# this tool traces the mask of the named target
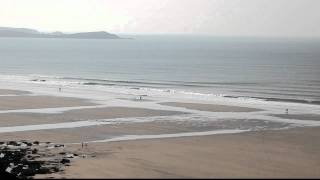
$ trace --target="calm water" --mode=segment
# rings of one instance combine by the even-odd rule
[[[305,100],[320,104],[320,41],[294,40],[272,40],[237,38],[193,37],[177,36],[137,36],[132,40],[103,40],[47,39],[0,38],[0,75],[23,75],[38,74],[52,76],[58,76],[67,81],[78,79],[92,85],[119,86],[146,87],[186,90],[193,92],[216,94],[224,94],[228,96],[246,96],[260,98],[270,98],[274,100]]]

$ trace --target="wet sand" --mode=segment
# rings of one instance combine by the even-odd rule
[[[0,99],[0,110],[6,110],[27,109],[48,108],[62,107],[83,106],[98,105],[93,103],[92,103],[87,100],[83,99],[65,97],[45,96],[1,96]]]
[[[152,134],[175,133],[181,131],[190,131],[190,129],[181,127],[173,126],[169,125],[178,125],[174,123],[163,124],[155,122],[148,122],[146,123],[118,124],[83,127],[66,129],[39,130],[35,131],[18,132],[6,133],[1,133],[1,140],[22,140],[20,139],[31,140],[36,139],[39,141],[46,141],[64,143],[79,143],[89,141],[102,140],[116,136],[126,135],[128,134],[133,135]]]
[[[243,107],[237,106],[231,106],[221,105],[209,104],[191,103],[172,102],[168,102],[164,103],[158,103],[161,105],[171,106],[176,107],[180,107],[195,110],[205,111],[218,112],[249,112],[262,111],[262,110],[254,108]]]
[[[29,125],[40,124],[47,124],[68,122],[77,121],[87,120],[104,119],[118,118],[133,117],[137,117],[160,116],[166,116],[179,114],[183,114],[182,112],[172,111],[157,110],[138,108],[116,107],[108,107],[104,108],[93,108],[72,110],[68,111],[58,114],[53,114],[31,113],[8,113],[0,114],[0,127],[15,126]]]
[[[21,95],[30,94],[30,92],[26,91],[13,90],[7,89],[0,89],[0,95]]]
[[[304,120],[307,120],[320,121],[320,115],[316,114],[272,114],[272,116],[288,119]]]
[[[58,175],[54,175],[55,177],[78,178],[320,178],[320,141],[314,141],[320,138],[320,127],[315,128],[299,128],[290,130],[253,132],[237,134],[192,137],[129,141],[106,143],[99,143],[89,144],[87,148],[82,150],[79,145],[68,146],[68,148],[90,154],[96,156],[76,160],[66,170],[63,174]]]
[[[196,121],[158,121],[134,123],[129,122],[104,125],[89,126],[85,127],[67,128],[59,129],[39,130],[19,132],[0,133],[1,136],[1,140],[22,140],[20,139],[30,140],[47,141],[61,143],[79,143],[89,141],[103,140],[126,135],[147,135],[170,134],[194,132],[201,132],[219,130],[228,130],[232,129],[247,130],[251,129],[251,130],[276,129],[287,127],[288,123],[270,122],[262,120],[254,120],[256,119],[248,120],[230,120],[222,119],[224,120],[210,121],[204,121],[200,122]]]
[[[223,119],[215,121],[205,121],[199,116],[199,121],[186,121],[182,119],[175,121],[168,121],[164,118],[160,121],[109,124],[84,127],[29,131],[21,132],[0,133],[0,140],[24,140],[60,143],[68,143],[99,140],[126,135],[143,135],[168,134],[228,129],[250,129],[259,131],[236,134],[231,134],[190,137],[171,138],[100,143],[89,143],[88,147],[81,148],[81,145],[67,144],[66,150],[80,154],[87,154],[88,158],[79,158],[72,160],[71,166],[67,167],[65,172],[36,177],[46,178],[50,177],[71,178],[198,178],[299,178],[320,177],[320,141],[316,141],[320,136],[320,127],[310,128],[301,128],[273,131],[264,129],[288,127],[289,123],[274,122],[255,119]],[[103,119],[116,118],[162,116],[176,115],[182,112],[144,109],[140,108],[113,107],[95,108],[67,111],[60,114],[25,113],[8,113],[0,114],[0,127],[36,124],[72,122],[82,120]],[[0,96],[0,110],[64,107],[97,105],[83,99],[58,97],[50,96],[32,96],[21,95],[17,96]],[[207,104],[169,102],[159,104],[203,111],[222,112],[250,112],[261,111],[260,109],[232,106]],[[294,118],[304,119],[310,116],[302,115]]]

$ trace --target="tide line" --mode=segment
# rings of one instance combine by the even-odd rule
[[[52,114],[63,113],[63,112],[72,110],[87,109],[95,108],[99,108],[110,107],[107,105],[96,105],[92,106],[80,106],[62,107],[44,108],[25,109],[21,109],[5,110],[0,110],[0,114],[13,113],[35,113]]]
[[[80,121],[64,123],[47,124],[31,125],[18,126],[4,127],[0,127],[0,133],[16,132],[27,131],[44,130],[55,129],[74,128],[79,127],[92,126],[104,124],[110,124],[115,122],[106,122],[92,121],[88,120],[90,121]]]
[[[103,119],[95,120],[75,121],[67,122],[63,123],[45,124],[28,125],[18,126],[0,127],[0,133],[16,132],[29,131],[43,130],[58,129],[62,129],[75,128],[93,126],[102,125],[106,125],[124,123],[132,123],[151,122],[157,120],[157,118],[162,118],[165,116],[155,116],[151,117],[141,117],[123,118],[119,118]]]
[[[196,132],[178,133],[172,134],[168,134],[148,135],[127,135],[113,138],[102,140],[90,141],[87,143],[95,143],[114,142],[124,141],[137,140],[156,139],[173,138],[184,137],[203,136],[221,134],[230,134],[241,133],[251,131],[249,130],[229,129],[227,130],[216,130],[212,131]],[[73,144],[77,144],[79,143],[75,143]]]

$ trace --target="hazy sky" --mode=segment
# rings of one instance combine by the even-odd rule
[[[21,27],[25,27],[34,28],[45,31],[52,31],[57,30],[70,32],[103,30],[115,33],[182,33],[205,34],[229,36],[299,36],[320,37],[320,0],[0,0],[0,26]]]

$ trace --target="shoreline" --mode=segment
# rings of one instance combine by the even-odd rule
[[[67,151],[87,155],[86,158],[78,158],[72,161],[65,171],[48,175],[36,175],[35,178],[104,178],[113,177],[117,178],[142,177],[161,178],[200,177],[288,177],[292,174],[296,177],[316,177],[320,175],[310,170],[319,162],[320,143],[310,143],[311,138],[320,138],[318,131],[320,127],[320,109],[316,106],[275,102],[227,100],[218,97],[215,101],[186,99],[182,97],[165,97],[153,95],[144,96],[142,100],[136,99],[138,95],[111,92],[94,89],[64,88],[62,92],[57,91],[56,85],[51,87],[34,85],[24,89],[30,91],[0,90],[2,103],[0,103],[0,141],[18,141],[22,140],[59,143],[64,144]],[[286,115],[282,110],[290,106],[290,114]],[[260,167],[254,166],[258,162],[262,162]],[[86,147],[80,147],[85,141]],[[300,161],[298,165],[293,163]]]
[[[228,106],[224,105],[208,104],[190,103],[172,102],[167,102],[163,103],[159,103],[159,104],[168,106],[179,107],[184,107],[182,108],[197,110],[202,111],[221,112],[252,112],[263,111],[260,109],[252,108],[237,106]]]
[[[160,87],[155,86],[155,87],[150,86],[136,88],[134,84],[129,81],[106,80],[102,79],[100,80],[108,82],[105,87],[104,85],[99,86],[99,83],[93,83],[93,85],[86,85],[92,83],[87,80],[97,81],[101,81],[98,79],[79,78],[65,77],[61,77],[42,75],[31,75],[27,76],[17,75],[4,75],[3,79],[0,79],[0,86],[4,83],[5,85],[12,84],[9,82],[11,80],[14,85],[9,87],[8,89],[16,89],[16,83],[28,85],[26,87],[34,86],[51,87],[50,92],[54,88],[64,87],[69,88],[67,87],[95,90],[101,89],[101,90],[105,89],[109,93],[117,94],[121,91],[132,91],[132,96],[137,96],[143,94],[148,94],[166,96],[171,96],[172,92],[181,98],[186,98],[187,96],[191,96],[191,101],[194,97],[196,101],[197,100],[205,100],[207,97],[211,100],[221,100],[237,102],[245,99],[257,103],[263,102],[267,103],[278,104],[287,104],[288,106],[300,104],[302,106],[319,106],[319,101],[314,99],[315,100],[305,99],[294,99],[287,97],[288,98],[267,97],[249,96],[237,95],[215,94],[209,94],[190,91],[179,90],[171,89],[163,89]],[[112,86],[117,84],[114,82],[120,82],[119,86]],[[35,77],[38,81],[33,81]],[[129,88],[131,84],[134,88]],[[59,96],[59,93],[54,93],[54,94]],[[73,95],[72,95],[72,97],[78,97]],[[12,78],[12,76],[15,80],[10,79]],[[14,77],[18,77],[16,79]],[[118,98],[122,98],[122,96]]]

